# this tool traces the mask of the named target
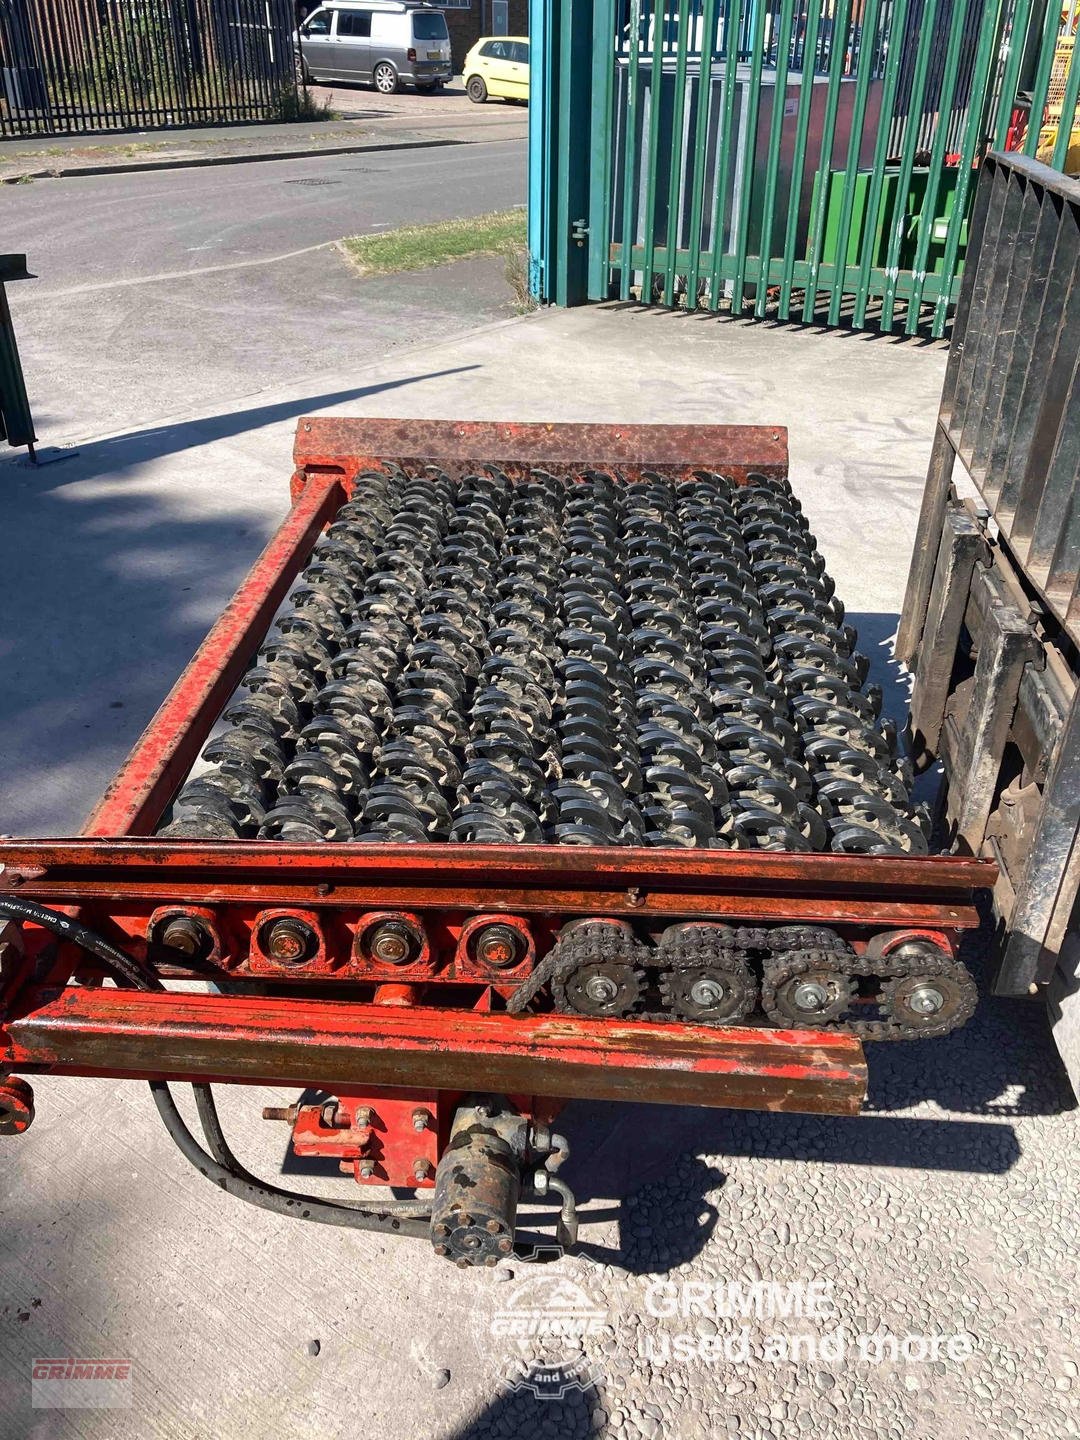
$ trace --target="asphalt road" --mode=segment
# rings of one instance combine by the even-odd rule
[[[360,282],[332,247],[342,236],[507,207],[525,200],[525,143],[513,141],[166,172],[69,178],[9,188],[4,192],[6,248],[27,253],[34,280],[11,285],[9,293],[31,398],[44,441],[69,440],[143,424],[185,411],[214,412],[214,404],[255,393],[268,386],[368,361],[399,344],[438,338],[504,312],[510,297],[495,267]]]

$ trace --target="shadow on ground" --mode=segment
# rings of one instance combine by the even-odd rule
[[[0,634],[0,737],[0,831],[30,835],[73,833],[222,610],[288,506],[292,446],[286,437],[272,472],[243,457],[251,480],[239,487],[235,475],[217,476],[200,452],[216,442],[235,440],[309,413],[458,371],[420,373],[404,379],[320,394],[174,424],[163,424],[91,442],[70,459],[34,469],[23,456],[0,464],[5,516],[0,551],[10,622]],[[191,484],[186,490],[154,463],[191,451]]]

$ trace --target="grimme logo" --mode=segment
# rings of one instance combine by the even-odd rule
[[[131,1404],[131,1384],[132,1364],[130,1359],[69,1357],[37,1358],[32,1361],[31,1388],[31,1408],[128,1408]]]
[[[564,1277],[534,1276],[517,1285],[509,1300],[493,1317],[490,1328],[492,1336],[512,1350],[511,1369],[506,1382],[512,1390],[529,1390],[538,1398],[560,1399],[569,1391],[591,1389],[599,1376],[586,1351],[588,1339],[598,1337],[607,1320],[607,1314],[582,1287]]]

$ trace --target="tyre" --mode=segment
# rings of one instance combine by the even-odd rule
[[[485,82],[481,76],[475,75],[468,80],[466,89],[469,99],[474,103],[480,104],[486,102],[488,98],[488,91]]]
[[[393,66],[388,62],[383,61],[376,65],[373,74],[374,83],[377,90],[381,93],[387,95],[395,93],[398,88],[398,76]]]
[[[298,84],[307,85],[314,83],[311,73],[306,63],[301,55],[297,54],[295,58],[295,69],[296,79]]]

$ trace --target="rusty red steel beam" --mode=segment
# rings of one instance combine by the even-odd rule
[[[337,477],[320,475],[307,486],[180,677],[109,786],[84,827],[83,834],[100,836],[148,833],[152,829],[195,760],[216,719],[237,686],[247,664],[323,528],[346,497]]]
[[[633,425],[429,421],[305,416],[298,423],[293,456],[299,473],[335,467],[350,481],[358,469],[370,468],[388,460],[404,464],[436,462],[452,472],[487,463],[499,464],[512,472],[516,465],[577,469],[616,468],[632,476],[647,468],[670,474],[687,474],[699,467],[717,471],[739,481],[756,472],[778,477],[788,474],[787,430],[778,426],[716,425]]]
[[[534,846],[288,844],[262,841],[200,842],[135,838],[91,839],[0,842],[0,893],[13,889],[47,902],[151,900],[161,903],[283,903],[309,906],[429,908],[639,916],[679,915],[756,920],[842,922],[872,926],[921,925],[957,930],[978,925],[973,892],[993,885],[997,870],[992,862],[961,857],[857,856],[726,851]]]
[[[866,1066],[860,1041],[842,1033],[669,1025],[645,1021],[624,1022],[557,1015],[468,1014],[293,998],[260,998],[71,987],[50,998],[32,994],[23,998],[0,1034],[0,1067],[17,1071],[335,1088],[368,1084],[721,1107],[841,1114],[857,1114],[865,1093]]]

